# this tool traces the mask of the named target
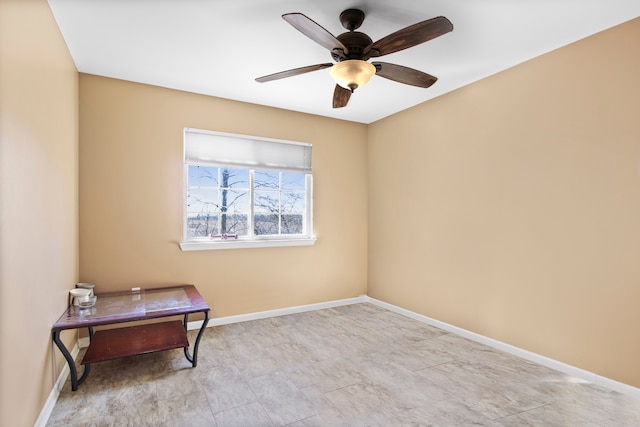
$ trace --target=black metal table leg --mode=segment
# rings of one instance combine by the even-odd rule
[[[188,347],[184,347],[184,352],[185,356],[189,362],[191,362],[193,367],[197,367],[197,356],[199,344],[200,340],[207,325],[209,320],[209,311],[204,312],[205,317],[194,344],[193,352],[193,356],[190,355]],[[187,328],[188,318],[188,314],[184,314],[184,322],[185,331]]]
[[[78,378],[77,370],[73,359],[70,353],[64,344],[60,339],[60,331],[57,330],[52,332],[52,338],[54,342],[61,352],[66,360],[70,370],[72,391],[76,391],[79,385],[85,380],[88,375],[90,371],[90,364],[84,365],[83,372],[80,378]],[[89,330],[90,340],[93,336],[93,328],[90,327]]]

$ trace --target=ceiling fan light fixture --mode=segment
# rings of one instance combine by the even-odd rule
[[[330,73],[336,82],[336,83],[352,92],[357,88],[364,86],[376,72],[376,67],[371,63],[361,60],[345,60],[334,64],[331,68]]]

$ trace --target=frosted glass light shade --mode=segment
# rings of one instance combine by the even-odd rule
[[[330,71],[331,75],[338,84],[343,87],[349,89],[353,92],[356,88],[364,86],[376,72],[375,66],[368,62],[360,60],[344,60],[333,65]]]

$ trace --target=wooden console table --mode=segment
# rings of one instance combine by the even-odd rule
[[[164,288],[146,289],[137,292],[124,292],[97,294],[97,300],[94,307],[82,309],[71,304],[52,327],[52,339],[64,356],[70,369],[72,390],[75,391],[88,375],[92,363],[130,356],[178,348],[183,348],[185,357],[196,368],[199,342],[208,323],[210,308],[193,285],[181,285]],[[60,339],[60,332],[69,329],[85,328],[89,330],[90,344],[81,363],[84,367],[82,375],[79,379],[74,361],[68,350]],[[191,313],[203,313],[205,317],[193,346],[193,354],[189,354],[189,342],[186,334],[188,318]],[[94,331],[93,327],[137,321],[170,317],[171,316],[183,316],[183,321],[173,320],[147,324]]]

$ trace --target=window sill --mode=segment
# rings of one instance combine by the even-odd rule
[[[299,239],[265,240],[253,240],[249,241],[245,240],[202,241],[188,241],[179,243],[182,251],[216,250],[251,248],[281,247],[300,246],[306,246],[315,245],[316,239],[314,238],[303,238]]]

